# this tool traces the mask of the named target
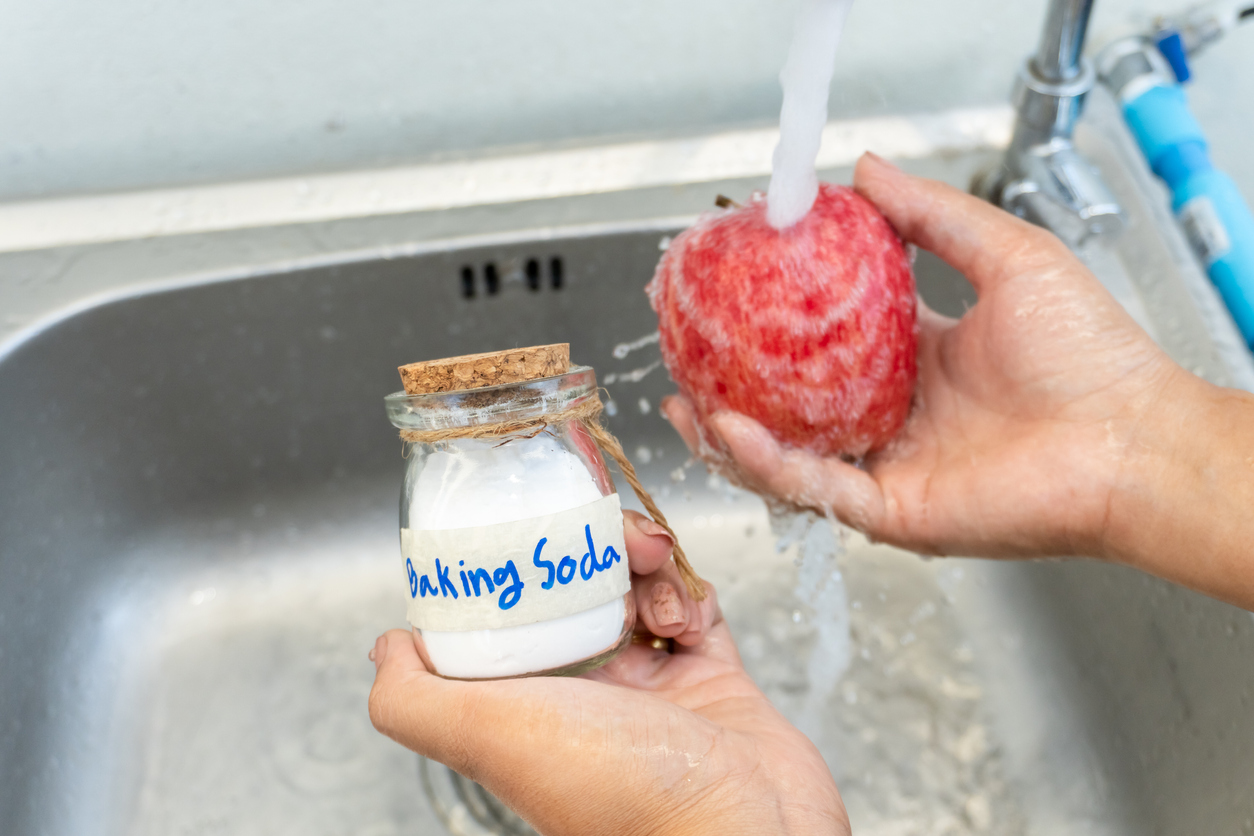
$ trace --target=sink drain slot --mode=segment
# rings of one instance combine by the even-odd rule
[[[565,286],[566,278],[564,260],[559,256],[552,256],[546,261],[536,257],[518,258],[484,262],[477,267],[473,264],[463,264],[458,273],[458,286],[463,299],[475,299],[482,295],[497,296],[504,285],[513,282],[521,283],[532,293],[541,291],[545,286],[554,291],[562,290]]]

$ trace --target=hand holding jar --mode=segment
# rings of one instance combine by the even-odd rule
[[[670,561],[670,538],[655,534],[648,519],[629,511],[625,515],[625,539],[640,625],[656,635],[673,637],[673,648],[634,643],[609,663],[580,677],[538,677],[480,682],[449,681],[428,672],[409,633],[396,629],[380,637],[371,654],[378,672],[370,697],[370,714],[375,727],[409,749],[448,765],[487,788],[546,836],[597,834],[848,834],[848,822],[835,783],[817,748],[775,710],[744,669],[711,587],[705,601],[692,603]],[[666,583],[678,594],[683,621],[671,624],[653,603],[652,589]]]

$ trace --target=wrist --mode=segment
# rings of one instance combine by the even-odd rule
[[[1179,369],[1136,420],[1134,429],[1122,443],[1119,472],[1109,498],[1104,523],[1100,557],[1152,572],[1155,550],[1152,546],[1161,535],[1164,521],[1163,501],[1187,494],[1185,486],[1189,480],[1190,462],[1196,461],[1200,453],[1196,448],[1206,436],[1212,385]]]
[[[1254,496],[1254,395],[1209,384],[1181,371],[1129,448],[1119,485],[1112,496],[1106,542],[1108,558],[1222,599],[1238,601],[1248,599],[1251,582],[1247,565],[1249,509]]]
[[[835,782],[813,744],[791,728],[785,737],[792,740],[798,753],[809,747],[820,759],[817,764],[802,756],[797,764],[761,763],[708,789],[694,805],[692,798],[673,798],[661,804],[654,820],[660,824],[652,832],[660,836],[673,834],[723,836],[850,836],[849,822]]]
[[[850,836],[848,819],[833,782],[830,792],[836,800],[834,804],[825,803],[829,799],[820,799],[814,804],[779,798],[776,788],[759,797],[726,798],[713,805],[706,798],[698,808],[690,808],[678,816],[661,810],[654,820],[662,823],[651,831],[659,836],[766,836]],[[757,796],[751,790],[749,796]]]

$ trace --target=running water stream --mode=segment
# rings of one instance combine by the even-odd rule
[[[780,75],[783,94],[780,122],[780,139],[773,156],[772,175],[768,191],[767,220],[778,229],[790,227],[808,213],[817,195],[818,185],[815,165],[827,116],[827,103],[837,50],[852,0],[804,0],[796,21],[793,38],[785,65]]]
[[[790,227],[810,211],[819,189],[815,165],[828,112],[827,105],[837,50],[852,0],[805,0],[797,16],[792,43],[780,78],[783,89],[779,142],[774,152],[772,175],[768,192],[767,221],[780,230]],[[821,726],[821,714],[852,659],[848,597],[838,560],[843,551],[844,528],[838,523],[808,512],[800,513],[771,507],[771,521],[778,551],[797,546],[797,597],[810,611],[817,638],[807,664],[808,691],[799,721],[801,729],[813,737]]]
[[[793,718],[801,730],[814,740],[819,738],[824,724],[823,715],[839,681],[853,660],[848,597],[844,579],[838,560],[844,553],[846,530],[843,526],[811,512],[798,512],[773,506],[768,503],[776,550],[781,553],[796,546],[794,561],[799,570],[794,594],[809,612],[798,610],[799,618],[808,619],[815,634],[815,641],[806,664],[807,691],[798,716]]]
[[[802,0],[787,59],[780,76],[783,93],[779,141],[774,153],[768,196],[767,220],[781,231],[793,225],[810,211],[819,189],[815,165],[827,119],[827,103],[837,50],[852,0]],[[798,573],[795,594],[801,608],[796,611],[816,635],[806,666],[808,689],[797,724],[813,738],[818,736],[828,702],[851,662],[850,611],[844,577],[838,564],[847,531],[834,520],[769,503],[777,552],[794,549]],[[603,386],[638,382],[662,364],[660,360],[629,371],[604,374]],[[612,353],[616,361],[658,343],[658,331],[615,346]],[[653,459],[652,451],[645,447],[636,457],[644,465]],[[638,404],[642,415],[650,412],[650,404],[642,398]],[[684,478],[682,468],[672,474],[672,480]],[[670,246],[667,238],[660,248]]]

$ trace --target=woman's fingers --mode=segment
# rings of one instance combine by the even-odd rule
[[[626,541],[638,618],[652,634],[687,644],[697,642],[710,625],[717,610],[717,602],[712,594],[703,602],[693,601],[672,559],[673,542],[666,530],[652,520],[634,511],[625,511],[624,516]],[[707,591],[713,590],[707,583]]]
[[[695,408],[689,399],[683,395],[677,394],[664,398],[660,408],[663,415],[673,426],[679,434],[693,455],[699,455],[701,444],[700,433]]]
[[[464,722],[474,720],[475,706],[468,701],[470,690],[429,673],[416,650],[412,636],[404,630],[392,630],[379,637],[371,656],[376,666],[376,679],[369,696],[369,711],[372,722],[377,730],[418,753],[447,763],[458,770],[475,760],[459,730]]]
[[[694,646],[700,644],[707,636],[712,626],[720,622],[722,617],[715,589],[710,583],[702,581],[707,596],[702,602],[694,602],[688,599],[688,612],[689,616],[685,630],[672,638],[677,644],[683,646]],[[679,589],[685,589],[684,585],[680,582]]]
[[[446,764],[466,776],[485,784],[522,766],[561,763],[569,754],[564,747],[578,747],[578,742],[569,740],[572,718],[578,718],[590,684],[563,678],[523,678],[478,682],[448,681],[427,671],[417,651],[414,636],[403,630],[391,630],[381,636],[372,655],[378,671],[369,698],[369,714],[376,729],[409,749]]]
[[[634,645],[608,664],[585,675],[586,679],[648,691],[668,690],[696,685],[708,679],[714,674],[726,672],[725,668],[711,666],[702,660],[733,666],[737,670],[743,670],[743,665],[729,628],[718,609],[713,608],[714,620],[698,642],[691,645],[675,645],[673,652],[644,645]],[[708,588],[712,598],[714,589]]]
[[[819,457],[803,451],[784,448],[757,422],[741,414],[725,411],[712,416],[710,423],[742,470],[763,492],[793,504],[836,516],[840,521],[872,536],[877,536],[885,517],[885,500],[880,487],[869,474],[835,457]]]
[[[941,182],[912,177],[874,154],[865,154],[855,168],[854,188],[878,207],[904,239],[936,254],[965,275],[981,295],[1011,275],[1022,274],[1033,266],[1057,263],[1059,258],[1072,258],[1068,250],[1050,233],[1031,225],[984,201]]]
[[[689,600],[672,559],[674,542],[664,528],[654,521],[635,511],[624,511],[625,537],[638,619],[652,634],[669,638],[684,633],[697,605]]]
[[[674,542],[667,530],[651,519],[633,510],[623,511],[625,540],[628,554],[628,562],[632,573],[638,575],[651,575],[671,561]]]
[[[661,525],[635,511],[624,511],[626,543],[638,618],[650,632],[658,636],[670,638],[685,632],[696,611],[697,604],[688,599],[685,588],[672,561],[674,541]]]
[[[695,602],[690,602],[681,592],[683,585],[676,576],[672,578],[664,570],[648,575],[636,575],[631,579],[636,602],[638,619],[649,632],[658,637],[672,638],[685,632],[695,613],[689,610],[690,604],[695,606]]]
[[[633,832],[627,823],[655,813],[656,767],[664,767],[631,747],[656,724],[678,750],[708,751],[713,725],[695,718],[692,723],[676,705],[623,688],[613,688],[576,678],[543,677],[480,682],[448,681],[426,672],[409,634],[396,629],[385,634],[374,652],[378,667],[370,698],[370,716],[377,730],[420,754],[443,763],[488,789],[542,832],[550,833],[582,833],[603,832]]]
[[[718,444],[735,464],[728,474],[754,491],[837,517],[840,521],[874,537],[879,535],[885,520],[885,498],[880,486],[868,473],[835,457],[822,458],[800,450],[785,449],[756,421],[738,413],[722,411],[709,418],[707,425]],[[679,394],[663,400],[663,412],[694,452],[699,448],[696,412],[690,401]],[[951,326],[953,321],[923,308],[928,327],[935,330]]]
[[[633,587],[636,591],[640,618],[649,631],[657,636],[673,639],[677,644],[688,646],[699,644],[707,634],[710,628],[721,616],[714,587],[705,581],[706,599],[697,603],[687,595],[686,587],[672,563],[652,576],[633,578]],[[647,606],[641,607],[639,603],[642,598],[649,600]]]

